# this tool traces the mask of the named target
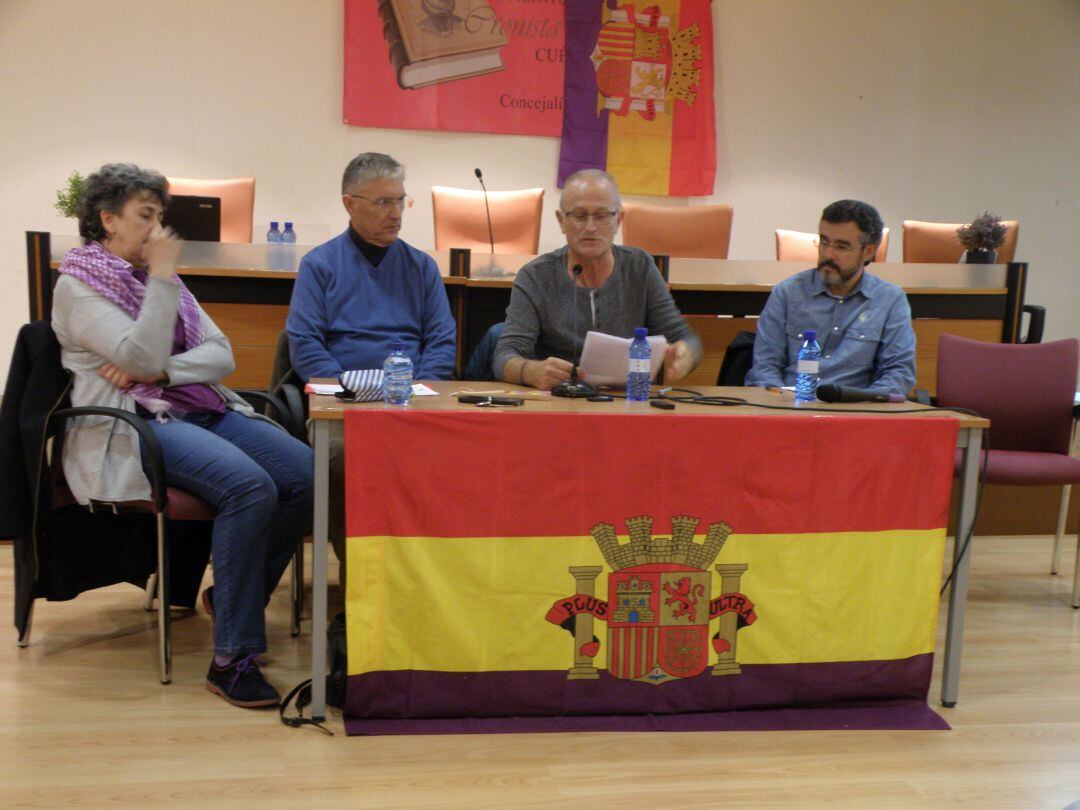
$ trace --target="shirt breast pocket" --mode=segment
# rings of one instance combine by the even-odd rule
[[[847,351],[854,357],[863,357],[872,358],[883,336],[887,311],[883,309],[868,309],[863,312],[847,327],[844,336]]]

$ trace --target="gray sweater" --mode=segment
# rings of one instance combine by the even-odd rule
[[[504,366],[511,358],[542,359],[556,357],[573,362],[577,351],[581,348],[587,331],[597,331],[620,337],[631,338],[635,327],[646,326],[650,335],[663,334],[670,344],[683,339],[689,344],[696,365],[702,354],[701,342],[679,311],[651,256],[640,248],[614,245],[615,267],[607,281],[598,288],[579,287],[577,299],[577,330],[574,334],[573,283],[566,269],[566,247],[539,256],[520,270],[516,277],[507,310],[505,328],[495,350],[493,365],[496,375],[501,378]]]
[[[153,376],[167,371],[170,384],[217,383],[236,368],[228,339],[200,307],[199,311],[204,339],[200,345],[181,354],[170,356],[179,300],[179,288],[174,284],[150,277],[139,316],[135,320],[88,285],[68,275],[61,275],[55,287],[51,321],[60,344],[62,365],[73,373],[72,404],[76,406],[105,406],[135,412],[135,401],[96,372],[107,362],[139,376]],[[142,468],[138,434],[128,425],[118,420],[97,416],[72,419],[65,434],[63,462],[65,477],[74,497],[83,505],[89,500],[116,501],[150,499],[150,484]],[[213,385],[229,407],[251,417],[253,410],[233,392],[220,385]]]

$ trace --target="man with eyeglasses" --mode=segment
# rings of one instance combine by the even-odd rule
[[[904,395],[915,385],[915,340],[909,303],[902,289],[873,275],[864,268],[872,261],[882,237],[883,223],[876,209],[863,202],[843,199],[824,208],[819,226],[817,266],[799,273],[775,286],[758,320],[753,365],[745,380],[748,386],[794,386],[798,354],[805,329],[815,329],[822,351],[819,382]]]
[[[598,169],[585,169],[570,176],[565,182],[556,216],[567,241],[566,246],[536,258],[518,272],[513,286],[504,329],[496,347],[493,364],[496,374],[508,382],[547,390],[569,378],[586,330],[632,338],[634,327],[645,326],[653,336],[662,334],[669,340],[664,362],[664,382],[671,383],[685,376],[696,367],[701,357],[701,342],[680,313],[650,254],[638,248],[612,244],[622,218],[620,199],[614,178]],[[573,311],[573,284],[579,285],[576,317]]]
[[[456,355],[456,325],[450,311],[446,292],[434,260],[398,238],[404,212],[413,202],[404,189],[404,167],[387,154],[361,153],[344,169],[341,199],[350,219],[347,231],[310,251],[302,260],[294,286],[286,326],[293,369],[305,381],[318,377],[337,379],[342,371],[381,368],[394,340],[402,340],[414,366],[415,378],[426,380],[451,379]],[[341,585],[344,589],[343,445],[337,440],[330,447],[331,500],[329,514],[329,532],[342,567]]]
[[[394,340],[402,340],[413,363],[417,379],[449,379],[453,372],[456,350],[456,328],[437,266],[431,258],[398,238],[404,212],[413,202],[404,190],[404,167],[388,155],[364,152],[353,159],[345,169],[342,182],[342,202],[350,217],[347,231],[310,251],[301,261],[291,300],[287,324],[293,369],[305,380],[315,377],[335,378],[345,370],[381,368]]]

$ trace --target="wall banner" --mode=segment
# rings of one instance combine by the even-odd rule
[[[562,131],[564,39],[564,0],[346,0],[344,26],[344,122],[354,126],[556,136]]]

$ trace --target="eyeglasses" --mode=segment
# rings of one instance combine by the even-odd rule
[[[362,199],[372,204],[377,208],[384,211],[388,210],[393,207],[403,211],[414,206],[414,199],[407,195],[396,198],[381,198],[373,199],[357,194],[346,194],[345,196]]]
[[[605,225],[612,221],[618,212],[607,210],[602,210],[590,213],[581,211],[574,211],[570,212],[564,211],[562,213],[578,225],[585,225],[591,218],[598,225]]]
[[[821,251],[832,249],[838,253],[846,255],[865,246],[867,243],[861,242],[855,245],[849,243],[845,241],[839,241],[834,243],[823,237],[819,236],[814,239],[814,243],[818,250]]]

